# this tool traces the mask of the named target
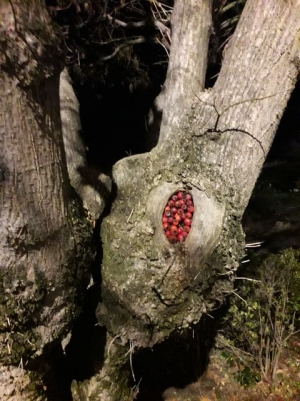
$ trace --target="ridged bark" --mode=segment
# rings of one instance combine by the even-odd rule
[[[104,219],[101,231],[103,244],[102,287],[103,302],[98,309],[98,320],[119,343],[133,347],[150,347],[168,337],[171,332],[185,328],[199,321],[200,317],[215,307],[232,288],[232,277],[243,254],[244,239],[241,224],[241,219],[254,185],[272,142],[280,119],[297,79],[298,67],[300,16],[299,2],[249,0],[236,30],[225,50],[222,68],[217,81],[212,89],[204,90],[203,85],[206,68],[206,62],[199,62],[202,50],[195,45],[196,38],[206,38],[201,43],[203,55],[207,53],[210,2],[179,1],[175,2],[172,30],[173,37],[168,74],[162,99],[163,111],[160,141],[150,153],[125,158],[116,164],[113,171],[116,195],[110,215]],[[185,244],[172,245],[166,240],[161,223],[162,211],[170,195],[179,188],[191,191],[195,201],[195,211],[192,229]],[[186,13],[194,7],[198,14],[189,14],[191,25]]]
[[[42,358],[45,347],[63,338],[70,329],[71,324],[80,311],[80,303],[84,287],[87,283],[89,263],[93,255],[89,248],[92,232],[69,184],[63,148],[59,103],[59,77],[63,62],[60,39],[53,33],[43,1],[25,1],[1,2],[0,11],[0,62],[1,66],[0,79],[1,94],[0,101],[0,200],[1,204],[0,221],[0,365],[0,397],[2,401],[24,401],[45,399],[41,378],[45,366]],[[36,375],[27,371],[28,366],[32,372],[37,369]],[[40,357],[37,366],[33,359]]]

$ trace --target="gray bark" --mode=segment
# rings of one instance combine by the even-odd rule
[[[97,309],[99,324],[106,326],[110,335],[119,345],[134,347],[150,347],[168,337],[171,332],[185,328],[199,321],[200,317],[215,307],[232,288],[234,273],[243,254],[244,238],[241,226],[241,218],[275,134],[278,123],[297,79],[299,62],[300,2],[249,0],[236,30],[225,50],[223,65],[217,81],[212,90],[203,90],[206,62],[199,63],[202,51],[206,55],[211,1],[176,0],[173,12],[172,41],[169,70],[162,100],[163,112],[159,144],[150,153],[129,157],[118,162],[114,167],[113,173],[117,194],[109,216],[104,219],[101,230],[103,244],[102,287],[103,302]],[[195,203],[195,213],[192,228],[185,244],[172,245],[166,240],[161,224],[162,211],[168,199],[176,189],[185,189],[192,193]],[[114,399],[117,383],[111,385],[111,393],[104,400]],[[194,46],[197,38],[204,38],[200,48]],[[101,379],[98,386],[99,395],[101,391]]]
[[[66,68],[61,72],[60,79],[60,88],[59,92],[60,100],[60,113],[62,126],[63,138],[65,152],[69,178],[72,186],[76,191],[82,200],[84,208],[89,212],[93,221],[97,220],[100,216],[105,206],[107,196],[111,190],[111,181],[109,177],[101,173],[97,172],[93,173],[88,167],[86,159],[86,154],[84,145],[80,135],[81,128],[79,104],[73,89],[71,79]]]
[[[204,89],[209,40],[212,29],[212,4],[210,0],[206,0],[202,2],[196,1],[184,1],[176,3],[175,10],[172,14],[172,50],[170,54],[169,65],[165,84],[163,89],[156,99],[149,113],[149,138],[150,148],[159,138],[160,143],[167,139],[168,133],[178,126],[179,120],[190,108],[195,96],[194,94]],[[165,129],[159,132],[162,116],[163,111],[163,125]]]
[[[59,103],[59,78],[63,58],[60,41],[53,32],[43,2],[27,1],[1,2],[0,9],[1,20],[0,31],[0,85],[2,92],[0,99],[0,197],[1,203],[0,228],[0,397],[2,401],[25,401],[45,399],[45,395],[41,389],[41,379],[46,367],[43,358],[44,350],[64,337],[80,312],[81,299],[89,277],[89,267],[94,255],[90,247],[92,230],[69,184],[63,149]],[[32,370],[38,369],[34,375],[25,369],[29,361]],[[35,357],[40,357],[36,366]]]

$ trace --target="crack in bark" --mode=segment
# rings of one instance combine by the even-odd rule
[[[261,97],[245,99],[234,103],[229,105],[221,112],[219,112],[215,104],[206,102],[201,99],[193,90],[193,92],[196,98],[203,104],[211,107],[216,111],[217,116],[214,127],[206,130],[203,134],[197,135],[192,135],[195,137],[201,137],[207,134],[212,133],[220,134],[232,131],[233,132],[242,133],[247,135],[257,142],[262,150],[265,158],[266,156],[266,152],[263,146],[261,141],[251,133],[245,130],[237,128],[229,128],[222,130],[218,129],[218,127],[221,116],[231,108],[245,103],[263,100],[276,96],[282,93],[291,91],[293,89],[289,89],[282,91]]]
[[[152,287],[152,290],[162,304],[168,307],[171,306],[178,306],[182,304],[184,302],[173,303],[175,302],[166,302],[163,298],[163,297],[156,287]]]
[[[252,134],[249,132],[245,130],[237,128],[229,128],[222,130],[218,129],[219,122],[222,115],[228,110],[232,107],[239,105],[248,101],[256,100],[260,100],[273,96],[277,95],[276,94],[272,95],[262,98],[252,99],[246,100],[232,104],[227,107],[220,113],[217,108],[215,104],[207,103],[203,101],[194,93],[198,100],[202,103],[209,106],[213,107],[213,108],[217,114],[217,116],[214,127],[212,128],[207,129],[203,134],[197,135],[192,135],[195,137],[202,137],[207,134],[215,133],[218,134],[222,134],[228,132],[232,132],[243,133],[247,135],[257,142],[262,150],[264,157],[266,157],[266,153],[261,141]]]
[[[212,133],[214,132],[220,134],[228,132],[232,132],[243,133],[247,135],[257,142],[262,150],[264,157],[266,157],[266,153],[260,140],[257,138],[252,134],[247,131],[241,129],[233,128],[227,128],[229,129],[222,130],[216,129],[218,130],[211,129],[207,129],[203,135],[202,136],[206,134],[207,133]]]
[[[159,285],[158,286],[159,289],[162,285],[164,280],[172,267],[176,259],[177,255],[175,255],[171,263],[167,269],[161,280]]]
[[[10,5],[12,10],[13,16],[14,17],[15,31],[23,41],[30,52],[33,58],[36,60],[35,53],[29,44],[25,36],[18,27],[19,24],[17,19],[17,15],[14,4],[13,4],[12,0],[9,0]]]

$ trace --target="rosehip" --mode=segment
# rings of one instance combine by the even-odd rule
[[[182,234],[178,234],[177,239],[179,240],[177,241],[184,242],[186,238],[183,234],[182,232]]]
[[[185,218],[184,221],[184,225],[187,226],[191,226],[191,220],[187,218]]]
[[[180,214],[175,214],[174,219],[176,221],[180,222],[182,220],[182,216],[178,215]]]
[[[194,213],[194,207],[193,206],[189,206],[187,210],[189,211],[187,212]]]
[[[177,242],[177,238],[178,237],[174,236],[171,235],[168,239],[171,244],[173,244]]]
[[[173,224],[170,228],[171,234],[176,235],[178,234],[178,228],[174,225]]]
[[[189,227],[191,226],[186,226],[186,224],[183,228],[184,232],[189,233],[191,228]]]
[[[163,213],[162,218],[162,227],[168,240],[172,244],[179,242],[184,242],[187,237],[189,232],[191,228],[194,210],[194,205],[192,195],[182,190],[179,190],[171,196],[168,201]]]

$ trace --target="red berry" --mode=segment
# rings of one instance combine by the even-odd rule
[[[179,222],[182,220],[182,216],[178,215],[180,214],[175,214],[174,219],[175,220]]]
[[[187,208],[188,212],[193,213],[194,213],[194,206],[190,206]]]
[[[163,228],[165,231],[169,230],[169,224],[167,223],[163,223]]]
[[[187,237],[189,233],[191,228],[194,210],[194,205],[192,195],[182,190],[179,190],[171,196],[168,201],[163,213],[162,218],[162,227],[164,231],[166,236],[170,243],[174,244],[178,242],[184,242]]]
[[[177,235],[178,233],[178,228],[174,225],[173,224],[170,228],[170,230],[173,235]]]
[[[191,220],[187,218],[185,218],[184,221],[184,225],[187,226],[191,226]]]
[[[179,240],[177,241],[184,242],[186,238],[183,234],[182,232],[182,234],[178,234],[177,239]]]
[[[190,227],[190,226],[185,225],[183,228],[184,232],[189,233],[191,228]]]
[[[168,239],[171,243],[172,244],[176,244],[177,240],[177,239],[178,238],[173,235],[171,235]]]

